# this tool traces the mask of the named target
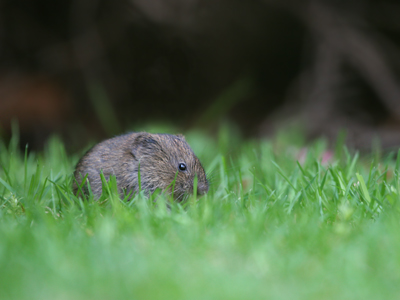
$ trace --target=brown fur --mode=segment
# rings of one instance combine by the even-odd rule
[[[118,136],[101,142],[88,151],[78,162],[74,175],[79,185],[86,174],[92,191],[98,198],[101,194],[102,186],[100,175],[101,170],[108,181],[111,174],[116,176],[118,191],[121,196],[125,193],[138,191],[138,171],[140,167],[141,188],[148,193],[152,193],[158,188],[165,190],[177,176],[175,185],[174,196],[177,201],[181,200],[189,193],[193,193],[193,183],[196,173],[198,178],[197,194],[205,194],[208,190],[208,183],[203,167],[182,135],[152,134],[141,132]],[[178,167],[180,163],[185,163],[187,167],[186,171],[181,171]],[[77,187],[74,183],[74,192],[77,193]]]

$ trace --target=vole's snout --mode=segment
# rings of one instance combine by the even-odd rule
[[[208,184],[198,184],[197,189],[197,194],[199,195],[203,195],[207,193],[209,189]]]

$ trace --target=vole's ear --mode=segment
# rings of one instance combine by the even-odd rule
[[[186,141],[184,135],[180,134],[177,134],[176,136],[184,140],[185,141]]]
[[[141,159],[139,158],[145,155],[151,155],[156,151],[160,149],[160,147],[159,143],[155,140],[151,134],[143,132],[144,133],[138,133],[133,142],[131,152],[136,159]]]

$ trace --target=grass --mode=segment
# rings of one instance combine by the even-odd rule
[[[56,138],[51,139],[43,153],[20,153],[16,134],[9,146],[0,141],[0,299],[307,299],[398,299],[400,282],[399,170],[400,156],[390,155],[383,157],[378,154],[366,157],[348,151],[339,144],[331,159],[325,142],[320,139],[307,146],[299,133],[286,131],[271,140],[253,141],[243,140],[228,127],[222,127],[215,141],[200,132],[188,132],[186,137],[210,174],[210,192],[204,198],[190,200],[185,207],[174,203],[168,211],[163,204],[169,200],[159,196],[157,203],[139,194],[130,202],[121,201],[115,193],[115,182],[107,183],[107,190],[99,201],[78,198],[73,195],[71,189],[73,167],[79,157],[67,155],[62,142]]]

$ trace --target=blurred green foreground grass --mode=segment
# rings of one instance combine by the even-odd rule
[[[190,200],[185,207],[174,203],[169,210],[165,208],[165,199],[159,195],[157,204],[140,194],[128,203],[119,200],[111,182],[109,192],[104,193],[99,202],[90,198],[83,201],[72,194],[71,188],[73,167],[80,156],[68,156],[61,141],[53,137],[43,153],[19,153],[17,134],[8,146],[0,141],[0,299],[287,299],[400,299],[399,157],[394,155],[365,157],[350,153],[339,144],[335,152],[330,153],[322,139],[306,146],[299,133],[284,132],[272,140],[245,141],[223,126],[216,141],[199,132],[187,132],[187,140],[203,163],[211,181],[210,192],[204,198]]]

